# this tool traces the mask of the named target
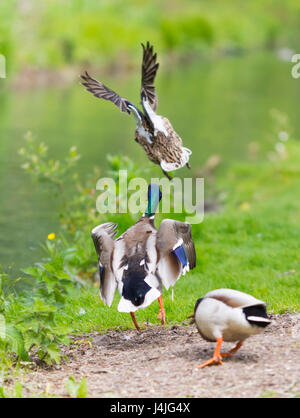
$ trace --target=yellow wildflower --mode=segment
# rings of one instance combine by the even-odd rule
[[[55,238],[55,233],[51,233],[48,235],[48,239],[50,240],[54,240]]]
[[[251,206],[248,202],[244,202],[240,204],[239,208],[244,211],[249,211],[251,207]]]

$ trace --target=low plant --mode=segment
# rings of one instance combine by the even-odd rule
[[[70,397],[73,398],[86,398],[88,394],[88,391],[86,379],[84,378],[81,379],[80,382],[76,382],[75,378],[73,376],[69,376],[67,380],[65,385]]]
[[[18,381],[16,381],[14,386],[14,390],[10,390],[5,388],[4,386],[0,386],[0,399],[3,398],[22,398],[23,396],[23,389],[22,384]]]

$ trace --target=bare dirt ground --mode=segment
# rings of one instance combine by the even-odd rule
[[[76,339],[92,338],[92,345],[83,342],[64,349],[69,360],[58,366],[38,369],[25,374],[21,380],[30,393],[40,394],[46,391],[57,396],[68,396],[65,386],[66,379],[72,375],[77,381],[84,377],[87,381],[89,397],[152,397],[191,397],[229,398],[252,397],[300,397],[300,314],[286,314],[272,316],[273,323],[261,334],[249,338],[235,355],[224,359],[223,365],[207,367],[200,370],[195,367],[212,356],[216,344],[203,341],[193,326],[179,326],[167,327],[155,326],[147,328],[140,333],[133,330],[119,332],[114,330],[104,334],[93,333]],[[232,343],[224,343],[223,352],[233,347]]]

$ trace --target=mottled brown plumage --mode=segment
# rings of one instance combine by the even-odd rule
[[[142,146],[150,160],[154,163],[160,165],[165,175],[171,179],[167,172],[179,169],[185,165],[189,168],[189,158],[191,151],[183,146],[180,136],[176,133],[168,119],[155,113],[156,112],[158,101],[154,85],[154,82],[159,65],[156,61],[158,55],[153,52],[153,47],[147,42],[146,46],[142,44],[143,49],[141,95],[142,112],[132,103],[128,100],[120,96],[102,83],[91,77],[87,72],[81,76],[83,86],[96,97],[111,101],[123,112],[132,113],[136,123],[135,140]]]
[[[168,119],[164,117],[162,117],[163,122],[165,127],[169,134],[169,136],[165,136],[162,132],[158,131],[155,138],[155,141],[151,144],[147,141],[145,137],[139,134],[139,130],[136,128],[135,135],[135,139],[144,149],[149,159],[156,164],[160,164],[162,160],[166,161],[168,163],[174,163],[178,162],[178,168],[180,168],[180,160],[182,152],[182,141],[178,134],[174,131],[172,126]]]
[[[111,306],[117,287],[121,295],[121,299],[118,306],[119,312],[127,312],[132,314],[138,309],[147,307],[157,298],[161,307],[159,317],[164,324],[165,318],[165,313],[162,303],[162,292],[163,286],[167,289],[175,284],[179,277],[195,267],[196,261],[196,255],[191,230],[191,226],[187,223],[166,219],[161,222],[159,229],[155,229],[153,218],[161,197],[159,185],[149,185],[148,192],[148,206],[143,216],[119,237],[115,239],[117,225],[113,223],[106,223],[95,227],[92,231],[92,236],[98,257],[100,278],[100,295],[104,303]],[[133,314],[133,320],[137,327],[136,321]]]

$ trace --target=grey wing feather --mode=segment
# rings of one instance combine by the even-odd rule
[[[112,268],[112,260],[114,249],[114,238],[117,233],[116,229],[117,225],[109,222],[108,223],[102,224],[96,227],[92,231],[92,237],[94,244],[98,257],[99,262],[100,282],[100,295],[104,303],[110,306],[113,300],[114,295],[117,287],[117,282],[114,275]]]
[[[227,305],[233,308],[251,306],[260,305],[265,305],[265,302],[257,299],[251,295],[245,293],[237,290],[225,288],[226,289],[218,289],[208,292],[205,297],[213,298],[221,301]]]
[[[156,111],[157,107],[158,101],[154,85],[154,82],[159,65],[159,63],[156,63],[157,54],[153,52],[153,46],[150,45],[148,41],[145,47],[142,43],[143,50],[142,73],[142,79],[141,96],[143,101],[143,96],[145,96],[153,110]]]
[[[113,103],[118,107],[119,107],[122,112],[126,112],[130,114],[130,109],[128,108],[128,104],[132,104],[124,98],[120,97],[117,93],[112,90],[99,81],[93,78],[85,71],[85,75],[81,75],[82,80],[81,84],[86,87],[86,90],[92,93],[95,97],[100,98],[111,101]]]
[[[193,240],[192,235],[191,225],[187,223],[175,221],[174,226],[175,230],[176,230],[178,235],[183,239],[183,241],[187,256],[189,264],[189,268],[192,269],[196,267],[196,255],[195,248]]]
[[[175,284],[182,273],[182,265],[176,256],[173,252],[174,247],[182,240],[186,253],[190,269],[194,268],[196,264],[196,257],[194,245],[192,238],[191,229],[190,225],[186,223],[167,219],[163,220],[157,233],[156,240],[157,248],[160,254],[160,258],[157,267],[157,274],[160,278],[167,289]]]
[[[171,252],[176,245],[180,239],[182,239],[186,253],[189,264],[189,268],[192,269],[196,266],[196,255],[194,243],[193,241],[191,228],[190,224],[183,222],[168,219],[162,220],[162,222],[158,231],[157,238],[157,244],[158,248],[161,252],[166,253]]]

